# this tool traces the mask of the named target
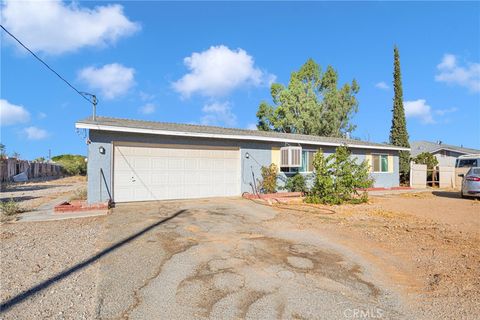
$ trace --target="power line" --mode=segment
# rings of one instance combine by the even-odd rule
[[[63,81],[83,98],[90,103],[94,103],[95,104],[97,103],[96,98],[95,96],[87,93],[82,92],[78,90],[68,81],[64,78],[39,57],[31,50],[25,45],[2,25],[0,23],[0,27],[9,35],[15,40],[24,48],[29,52],[39,61],[52,72]],[[85,95],[93,96],[91,97],[94,99],[93,101],[86,97]]]

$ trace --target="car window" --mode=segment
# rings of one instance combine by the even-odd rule
[[[477,159],[461,159],[457,160],[457,167],[461,168],[462,167],[473,167],[477,166]]]
[[[471,173],[475,175],[480,175],[480,168],[473,168],[475,169],[471,169]]]

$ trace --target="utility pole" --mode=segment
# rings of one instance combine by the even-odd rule
[[[92,95],[93,112],[92,120],[95,121],[96,121],[96,112],[97,100],[96,95]]]
[[[92,119],[94,121],[96,121],[96,107],[98,103],[98,99],[97,99],[96,95],[85,92],[81,92],[81,95],[86,96],[92,97],[91,98],[91,100],[89,99],[92,104],[93,108]]]

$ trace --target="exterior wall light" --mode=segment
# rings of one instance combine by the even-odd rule
[[[248,159],[250,158],[250,154],[248,152],[245,154],[245,158]]]
[[[105,148],[102,146],[100,146],[99,149],[99,153],[103,155],[104,153],[105,155]]]

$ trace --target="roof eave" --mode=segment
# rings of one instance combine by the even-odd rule
[[[342,143],[326,142],[297,139],[282,138],[247,135],[220,134],[214,133],[202,133],[196,132],[176,131],[142,128],[137,128],[122,126],[115,126],[109,125],[95,124],[79,121],[81,122],[76,122],[75,127],[81,129],[88,129],[104,131],[124,132],[163,135],[171,136],[194,137],[219,139],[238,140],[261,141],[297,143],[313,145],[334,146],[344,145]],[[390,146],[383,146],[365,145],[349,144],[345,144],[351,148],[385,150],[404,151],[408,151],[411,149],[402,147]]]

